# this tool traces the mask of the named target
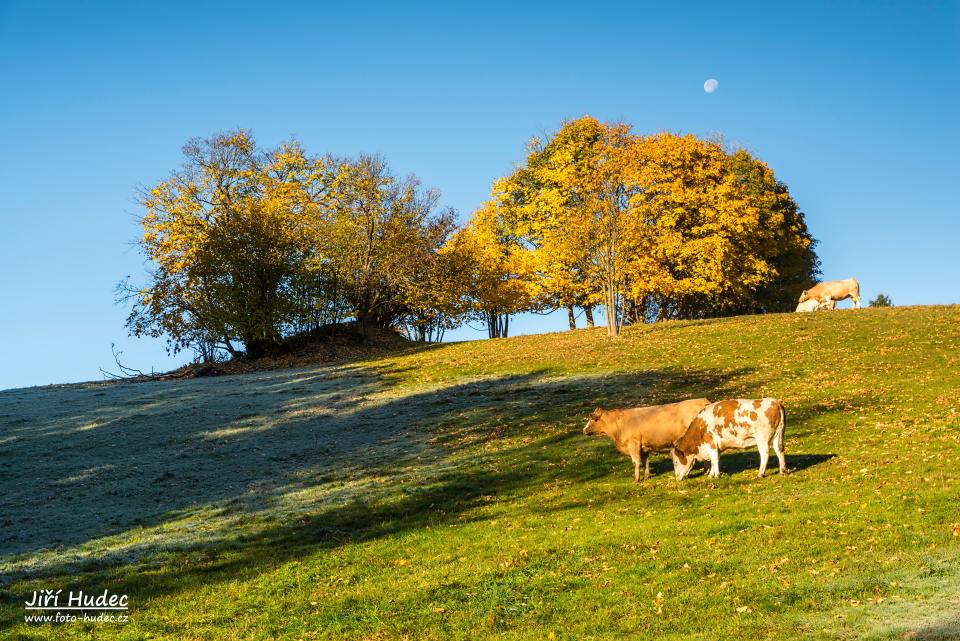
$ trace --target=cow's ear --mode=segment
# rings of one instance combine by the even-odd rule
[[[686,456],[683,451],[678,448],[674,448],[674,452],[681,464],[684,465],[686,464]]]
[[[603,411],[600,407],[596,407],[590,416],[594,419],[598,419],[602,416],[603,412]]]

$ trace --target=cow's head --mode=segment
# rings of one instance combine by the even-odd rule
[[[808,290],[803,290],[799,298],[799,303],[802,303],[809,299],[810,299],[810,297],[808,293]]]
[[[692,421],[681,437],[674,442],[671,451],[675,475],[678,481],[687,477],[700,457],[700,453],[707,436],[707,423],[701,415],[712,408],[716,408],[719,404],[714,404],[705,407]]]
[[[587,422],[583,432],[586,435],[595,435],[604,433],[603,428],[603,419],[604,413],[601,408],[597,407],[593,412]]]
[[[688,454],[675,445],[671,450],[671,454],[673,462],[675,476],[678,481],[685,479],[692,470],[696,462],[697,458],[696,454]]]

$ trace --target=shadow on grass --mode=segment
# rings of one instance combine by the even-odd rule
[[[45,549],[68,548],[95,539],[155,525],[211,506],[228,511],[254,513],[272,509],[281,495],[330,482],[394,476],[405,466],[425,467],[449,456],[452,449],[477,445],[526,430],[538,437],[538,425],[579,427],[595,404],[629,406],[709,394],[726,395],[729,381],[746,371],[727,372],[658,370],[568,378],[542,378],[540,372],[461,383],[399,397],[387,395],[389,388],[374,371],[352,366],[101,387],[72,386],[0,393],[0,439],[13,465],[0,469],[0,560]]]
[[[727,451],[720,455],[720,468],[721,474],[738,474],[746,471],[759,472],[759,454],[755,448],[739,451]],[[835,454],[790,454],[789,449],[785,455],[788,474],[801,472],[809,468],[825,462],[835,457]],[[766,475],[777,474],[778,470],[777,460],[771,449]],[[695,476],[705,475],[704,463],[698,463],[697,468],[701,472]],[[672,472],[672,463],[667,459],[662,466]],[[694,473],[688,478],[694,478]]]
[[[750,471],[756,473],[759,469],[759,454],[755,448],[739,451],[725,451],[720,458],[720,473],[730,475]],[[836,454],[790,454],[788,449],[786,456],[788,474],[801,472],[834,458]],[[673,475],[673,466],[668,454],[651,461],[651,476]],[[710,465],[705,462],[699,462],[688,479],[704,476]],[[771,450],[766,476],[774,475],[778,473],[777,459]],[[624,465],[624,470],[628,467],[632,474],[632,464]]]
[[[916,630],[909,631],[903,634],[902,638],[909,641],[957,641],[960,637],[960,615],[954,614],[941,622],[932,626],[926,627]]]

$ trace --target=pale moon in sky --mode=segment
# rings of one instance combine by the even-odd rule
[[[711,78],[706,80],[703,86],[705,92],[709,93],[713,93],[718,88],[719,84],[716,79]]]

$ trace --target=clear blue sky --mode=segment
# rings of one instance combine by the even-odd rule
[[[123,326],[126,310],[113,304],[113,286],[127,274],[142,278],[145,267],[129,242],[136,237],[134,189],[162,178],[180,163],[180,148],[187,139],[234,127],[249,128],[266,147],[295,134],[313,152],[380,152],[402,173],[415,172],[466,217],[486,196],[491,182],[521,159],[527,139],[584,113],[632,122],[638,131],[718,133],[764,158],[790,187],[818,240],[825,278],[858,276],[866,299],[883,290],[898,304],[960,303],[960,224],[957,214],[960,82],[960,8],[956,2],[755,3],[721,8],[714,3],[625,3],[619,10],[603,3],[448,3],[444,6],[348,3],[331,10],[322,3],[54,3],[0,1],[0,135],[0,388],[100,378],[98,367],[112,367],[110,342],[117,342],[129,364],[145,369],[171,367],[160,341],[129,339]],[[517,319],[513,330],[527,332],[564,328],[564,317]],[[721,83],[715,94],[704,93],[702,83],[713,76]],[[480,336],[465,328],[454,337]]]

